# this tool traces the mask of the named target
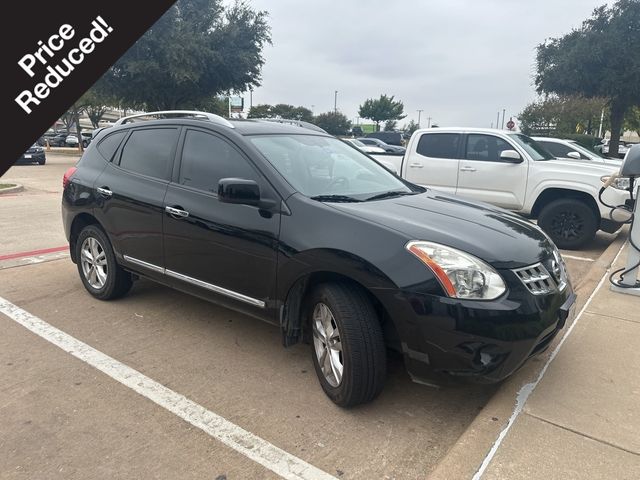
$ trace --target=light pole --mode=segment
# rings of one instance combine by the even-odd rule
[[[428,118],[428,124],[427,128],[430,128],[431,127],[431,123],[432,117],[428,116],[430,117],[426,117]]]
[[[502,114],[502,120],[501,129],[504,130],[505,113],[506,109],[503,109]]]
[[[337,96],[338,92],[339,91],[335,90],[334,99],[334,114],[337,114]]]
[[[496,127],[497,130],[500,123],[500,113],[498,110],[497,114]]]
[[[421,109],[419,109],[417,110],[418,114],[418,128],[420,128],[421,118],[421,113],[425,110]]]

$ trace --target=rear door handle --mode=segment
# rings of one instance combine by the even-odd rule
[[[110,198],[113,194],[113,192],[107,187],[97,187],[96,189],[98,193],[104,197]]]
[[[189,216],[189,212],[176,207],[166,206],[165,211],[171,215],[173,217],[178,219],[183,218],[185,218]]]
[[[423,168],[424,166],[423,164],[418,162],[414,162],[409,165],[410,168]]]
[[[469,166],[464,166],[460,168],[460,171],[471,172],[475,172],[476,170],[476,168]]]

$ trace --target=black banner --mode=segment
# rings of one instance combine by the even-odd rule
[[[0,159],[0,176],[73,104],[87,89],[156,22],[175,0],[157,0],[146,2],[112,0],[105,2],[61,2],[48,4],[39,2],[8,2],[5,6],[4,22],[15,27],[2,29],[3,43],[2,72],[5,80],[2,98],[2,113],[5,125],[10,125],[11,134]]]

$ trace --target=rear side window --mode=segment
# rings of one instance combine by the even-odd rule
[[[444,133],[440,133],[438,134],[423,134],[419,140],[417,148],[417,153],[424,156],[436,158],[442,158],[459,159],[459,153],[460,134]]]
[[[492,135],[476,134],[469,134],[467,138],[466,155],[466,159],[472,160],[501,162],[500,155],[503,150],[514,150],[513,146],[501,139]]]
[[[124,130],[106,136],[97,146],[99,153],[108,161],[112,161],[115,153],[126,133],[126,131]]]
[[[122,152],[120,159],[120,167],[133,172],[165,180],[170,179],[170,174],[174,149],[178,136],[178,129],[174,128],[157,128],[155,129],[146,129],[134,130],[124,146]]]
[[[239,178],[257,180],[257,176],[254,169],[235,147],[225,140],[215,135],[195,130],[189,130],[186,135],[182,155],[182,159],[180,168],[179,183],[183,185],[211,192],[217,193],[218,182],[222,178]]]

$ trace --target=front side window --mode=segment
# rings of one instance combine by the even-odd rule
[[[183,185],[211,192],[217,192],[218,183],[221,178],[230,178],[257,179],[256,172],[245,158],[241,155],[239,151],[227,141],[215,135],[197,130],[189,130],[186,135],[182,155],[182,159],[180,168],[179,183]]]
[[[168,181],[171,172],[174,150],[178,137],[178,128],[150,128],[134,130],[124,145],[120,159],[120,167],[133,172]]]
[[[459,146],[461,135],[453,133],[444,133],[430,134],[423,134],[419,140],[417,147],[417,153],[427,157],[457,159],[459,158]]]
[[[257,135],[248,138],[260,152],[296,190],[309,197],[333,197],[337,199],[363,201],[382,193],[406,194],[422,191],[419,187],[411,188],[379,164],[356,149],[350,147],[336,138],[301,134],[302,135]]]
[[[555,157],[549,152],[541,145],[537,142],[531,138],[525,135],[521,134],[509,134],[509,138],[518,144],[522,148],[526,151],[529,156],[535,161],[546,160],[551,160]]]
[[[513,146],[501,139],[493,135],[477,134],[469,134],[467,137],[466,152],[465,158],[469,160],[488,161],[497,162],[501,161],[500,154],[505,150],[513,150]]]
[[[585,155],[580,152],[577,148],[573,148],[563,144],[555,142],[549,142],[539,141],[540,144],[554,156],[560,158],[568,158],[568,153],[573,151],[574,152],[580,153],[581,159],[589,159]]]

